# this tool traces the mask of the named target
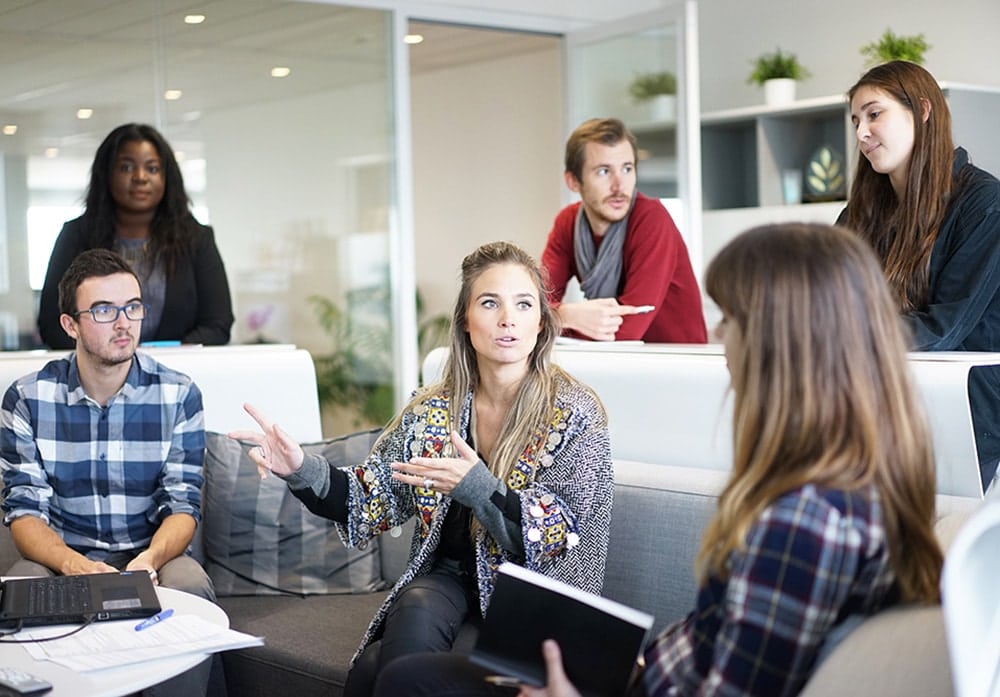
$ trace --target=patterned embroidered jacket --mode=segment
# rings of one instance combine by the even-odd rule
[[[505,484],[520,494],[524,566],[593,593],[601,592],[607,552],[614,481],[606,413],[592,392],[582,384],[559,380],[552,418],[526,448]],[[402,417],[400,426],[380,440],[365,463],[349,469],[348,524],[337,526],[346,544],[362,548],[372,536],[391,530],[417,515],[408,565],[372,621],[354,658],[379,636],[387,611],[401,588],[420,575],[430,572],[451,498],[391,480],[391,462],[439,454],[447,438],[449,399],[445,393],[428,396]],[[481,613],[485,614],[493,589],[496,566],[513,558],[485,529],[476,537],[475,550]],[[463,400],[458,421],[460,435],[468,440],[472,393]]]

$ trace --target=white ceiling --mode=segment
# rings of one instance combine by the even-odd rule
[[[187,138],[189,150],[197,150],[197,114],[254,101],[269,101],[319,92],[354,83],[385,79],[385,15],[366,8],[277,0],[0,0],[0,124],[17,123],[18,134],[0,137],[0,151],[36,155],[55,145],[63,153],[89,158],[102,138],[116,125],[133,119],[168,125],[172,144]],[[425,42],[410,49],[411,70],[418,72],[552,47],[551,37],[523,33],[475,30],[455,25],[415,23],[412,27],[425,35]],[[292,76],[278,80],[268,75],[274,65],[291,66]],[[165,89],[183,89],[183,99],[171,103],[160,98]],[[190,13],[206,14],[207,21],[193,27],[182,20]],[[82,107],[94,108],[94,115],[88,122],[76,119],[76,110]]]

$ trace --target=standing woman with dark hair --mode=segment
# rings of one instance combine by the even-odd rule
[[[1000,180],[971,164],[967,151],[953,146],[950,112],[942,91],[931,74],[916,64],[895,60],[869,70],[848,92],[860,155],[848,205],[837,221],[856,231],[871,244],[879,258],[897,304],[912,335],[911,349],[922,351],[1000,351]],[[991,485],[1000,459],[1000,369],[993,367],[973,368],[969,381],[969,396],[983,488]]]
[[[65,224],[53,248],[40,300],[38,326],[43,342],[52,349],[72,349],[74,341],[64,333],[59,321],[58,282],[74,258],[86,249],[105,248],[114,250],[127,260],[140,280],[144,301],[150,306],[143,322],[141,341],[168,340],[210,345],[227,344],[234,319],[227,277],[211,228],[200,224],[191,213],[180,169],[170,145],[152,126],[127,123],[113,130],[99,146],[92,165],[84,215]]]

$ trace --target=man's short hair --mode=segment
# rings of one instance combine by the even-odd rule
[[[609,146],[613,146],[627,140],[631,146],[633,154],[633,164],[636,164],[637,153],[636,138],[628,129],[621,120],[614,118],[596,118],[585,121],[576,128],[567,140],[565,154],[565,171],[573,174],[577,181],[582,181],[587,143],[598,143]]]
[[[121,256],[111,250],[101,248],[83,251],[70,264],[59,283],[58,289],[60,313],[74,315],[80,309],[76,307],[76,293],[79,287],[85,280],[95,277],[103,277],[121,273],[126,273],[133,276],[141,288],[141,283],[133,270]]]

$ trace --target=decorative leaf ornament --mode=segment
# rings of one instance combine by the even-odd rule
[[[806,173],[806,183],[809,190],[815,199],[835,199],[842,195],[845,188],[845,171],[843,160],[835,150],[829,146],[824,145],[815,152],[808,162]]]

